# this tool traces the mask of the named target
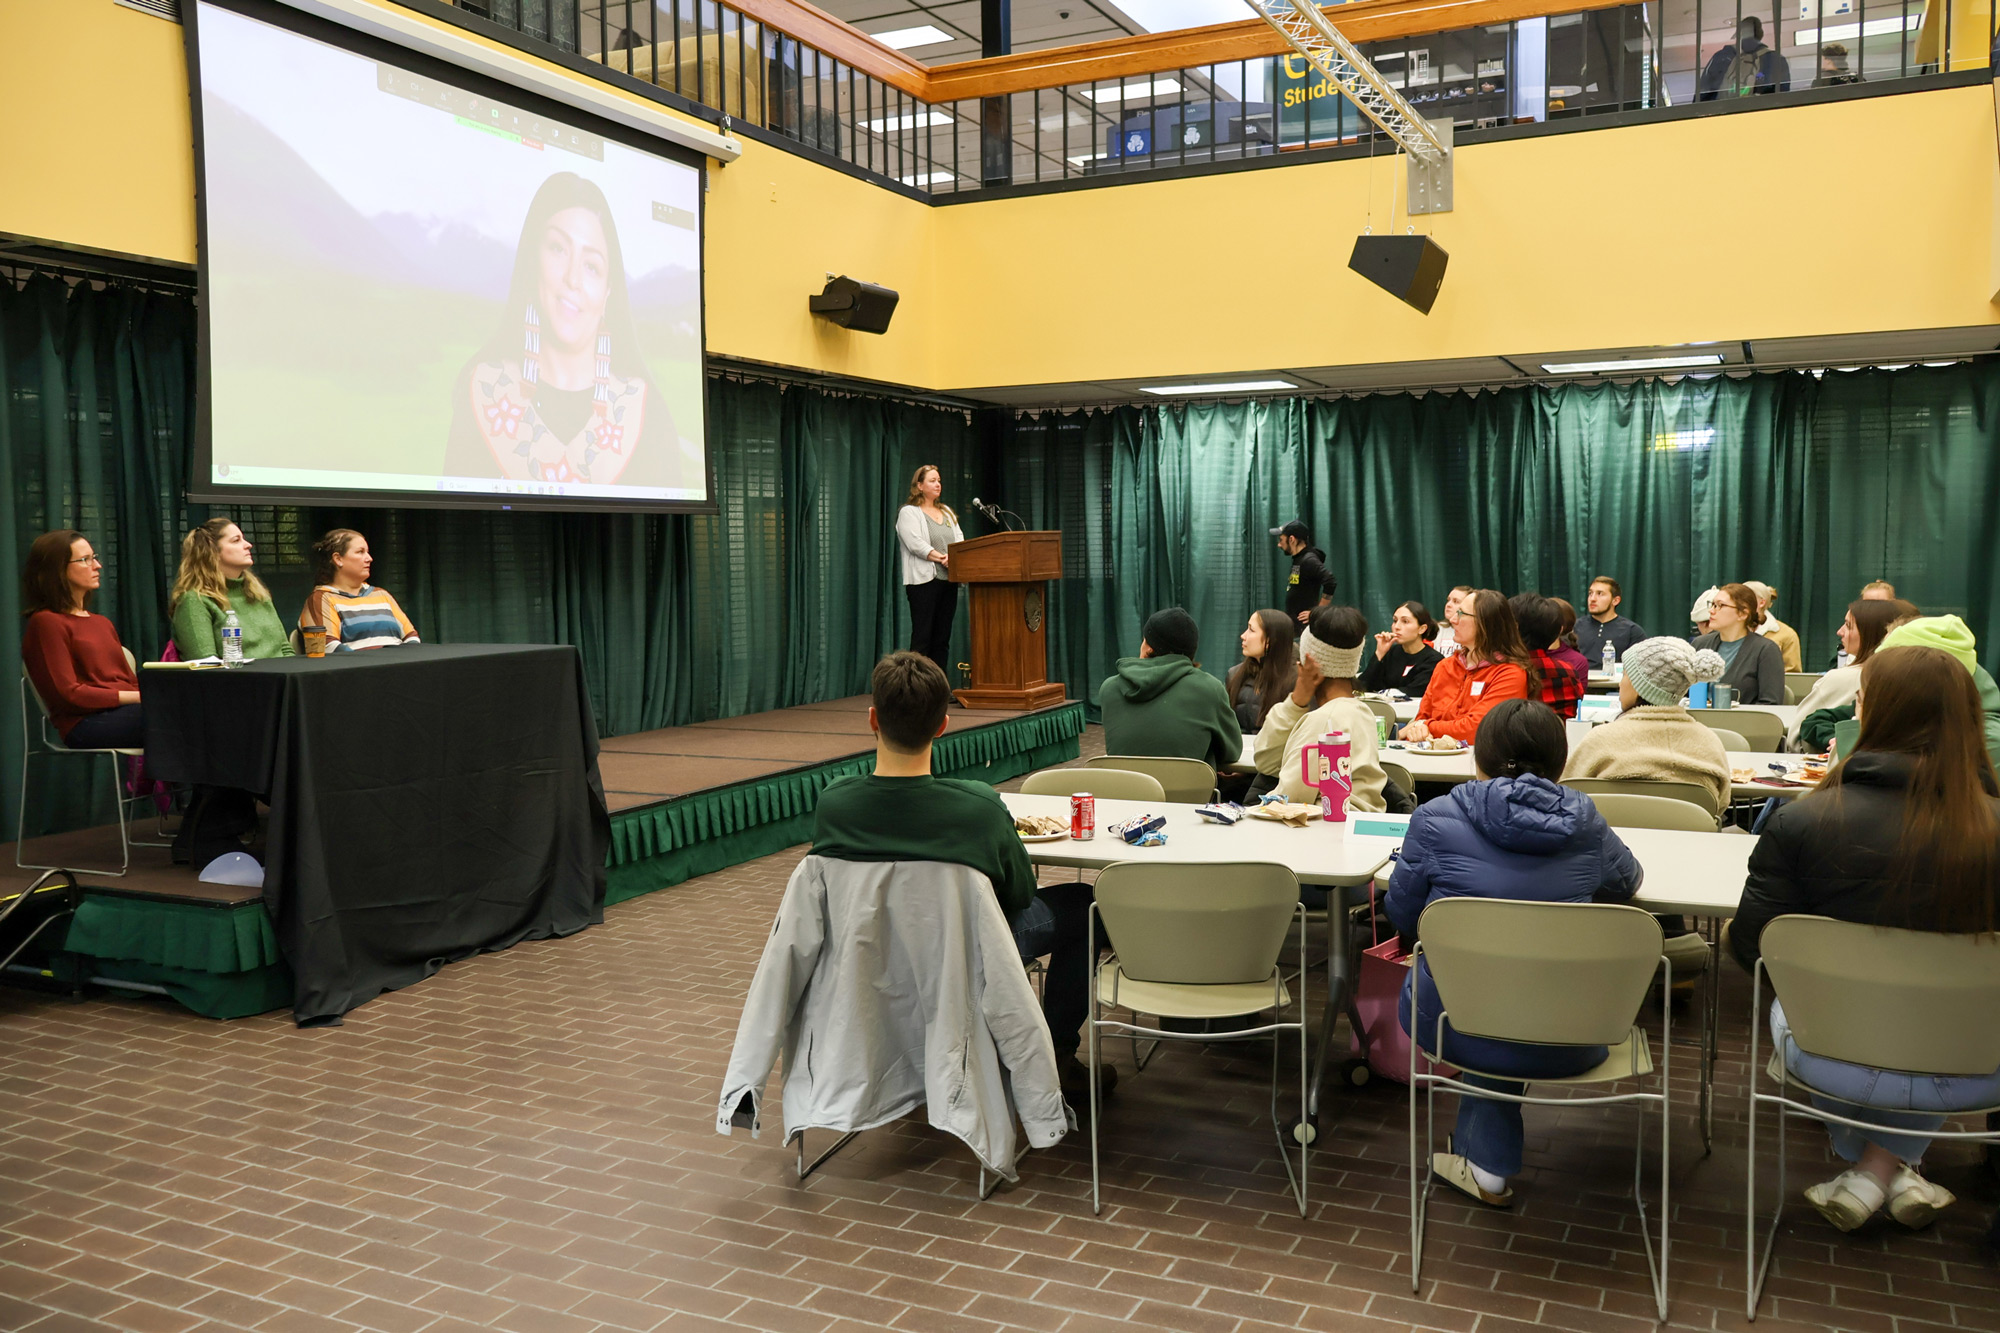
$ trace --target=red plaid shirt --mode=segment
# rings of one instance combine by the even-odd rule
[[[1586,672],[1575,668],[1545,649],[1536,649],[1534,653],[1541,680],[1537,697],[1565,718],[1575,718],[1577,711],[1577,701],[1585,695],[1587,688]]]

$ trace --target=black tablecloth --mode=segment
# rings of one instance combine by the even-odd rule
[[[597,761],[597,740],[578,653],[569,646],[409,646],[319,658],[273,659],[230,670],[156,670],[143,673],[149,771],[165,780],[249,789],[271,802],[264,893],[279,942],[295,974],[294,1016],[302,1023],[332,1019],[383,992],[419,981],[455,959],[533,939],[564,935],[602,921],[609,825]]]

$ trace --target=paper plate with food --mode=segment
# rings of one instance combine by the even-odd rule
[[[1070,835],[1070,821],[1048,815],[1021,815],[1014,818],[1015,830],[1023,843],[1041,843],[1067,839]]]

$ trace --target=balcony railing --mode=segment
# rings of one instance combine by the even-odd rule
[[[1261,24],[1241,24],[1099,44],[1084,58],[1076,48],[924,69],[819,12],[778,0],[746,0],[764,19],[714,0],[459,0],[459,7],[874,175],[931,195],[1140,173],[1344,146],[1390,152],[1390,142]],[[1893,86],[1911,78],[1986,66],[2000,7],[1956,0],[1656,0],[1360,41],[1361,49],[1424,115],[1451,117],[1460,132],[1742,98],[1780,104],[1803,90],[1854,84]],[[1392,0],[1354,5],[1354,34],[1412,25]],[[1415,16],[1476,15],[1485,0],[1457,0],[1420,9]],[[1201,49],[1244,58],[1147,67]],[[772,17],[812,30],[815,45],[771,25]],[[1737,36],[1761,32],[1746,53]]]

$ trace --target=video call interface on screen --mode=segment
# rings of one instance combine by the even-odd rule
[[[350,492],[457,502],[526,500],[575,507],[706,503],[699,169],[433,74],[387,62],[209,3],[198,4],[207,333],[208,493],[257,495]]]

